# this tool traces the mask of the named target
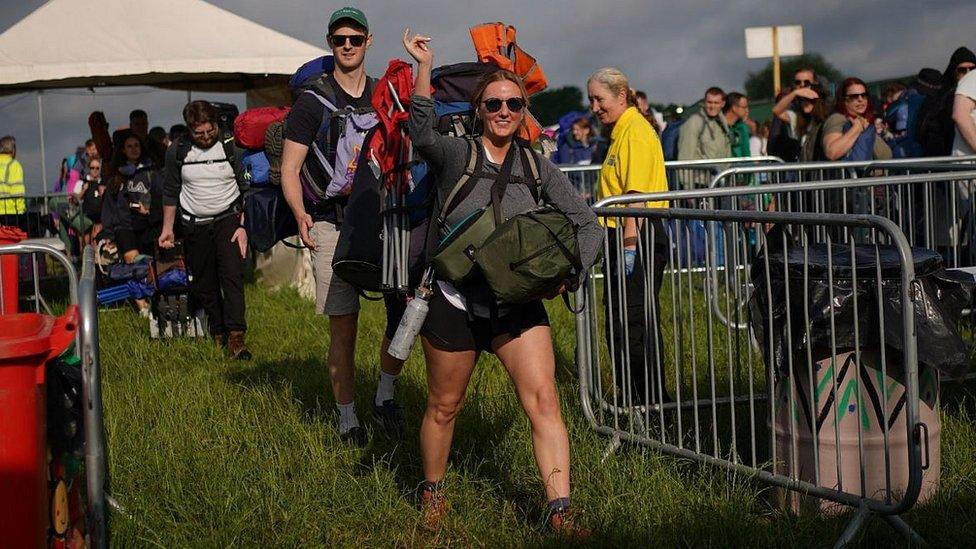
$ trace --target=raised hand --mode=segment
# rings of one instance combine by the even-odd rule
[[[819,98],[817,92],[810,88],[797,88],[794,92],[796,96],[812,100]]]
[[[430,37],[419,35],[415,35],[411,37],[409,36],[410,29],[405,29],[403,37],[403,44],[406,51],[420,64],[432,64],[432,52],[429,47]]]

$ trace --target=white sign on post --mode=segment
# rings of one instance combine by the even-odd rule
[[[748,59],[773,57],[773,27],[754,27],[745,29],[746,51]],[[795,56],[803,54],[803,37],[802,26],[796,25],[789,26],[777,26],[778,56]]]

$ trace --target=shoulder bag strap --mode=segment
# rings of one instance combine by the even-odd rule
[[[501,225],[503,221],[502,201],[511,178],[512,168],[515,156],[519,154],[519,145],[513,141],[508,151],[501,167],[500,172],[491,189],[491,203],[496,227]]]
[[[539,157],[530,146],[522,147],[523,151],[522,159],[522,168],[524,176],[530,176],[531,180],[528,184],[531,193],[536,204],[540,206],[543,202],[542,191],[542,184],[539,166]]]
[[[461,190],[479,169],[483,161],[482,154],[479,148],[479,144],[472,139],[466,139],[469,150],[468,162],[463,173],[448,195],[444,203],[436,221],[438,226],[443,225],[450,210],[453,209],[455,199]]]

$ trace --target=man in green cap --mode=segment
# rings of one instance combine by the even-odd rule
[[[364,69],[365,54],[372,42],[366,15],[358,8],[344,7],[333,13],[329,20],[327,39],[333,55],[335,68],[333,73],[319,78],[298,97],[285,122],[281,174],[283,193],[296,219],[301,239],[311,252],[316,292],[316,313],[328,315],[330,336],[327,362],[333,392],[339,413],[339,431],[341,440],[362,446],[366,441],[366,434],[356,414],[354,399],[354,361],[360,296],[353,286],[333,274],[331,263],[339,236],[339,226],[346,201],[345,197],[314,203],[304,198],[300,176],[310,178],[322,189],[326,188],[334,170],[347,168],[335,166],[336,146],[345,121],[344,117],[331,114],[349,107],[356,110],[370,109],[375,80],[367,75]],[[385,352],[388,342],[381,349],[381,377],[373,405],[374,416],[385,426],[399,431],[403,422],[402,411],[393,399],[394,383],[402,368],[402,363]],[[329,123],[329,130],[320,132],[324,122]]]

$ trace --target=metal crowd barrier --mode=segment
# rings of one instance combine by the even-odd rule
[[[665,161],[665,167],[667,179],[670,183],[669,190],[676,190],[686,183],[693,183],[695,187],[707,186],[716,175],[733,166],[782,164],[783,160],[774,156],[756,156],[752,157],[694,160],[690,161]],[[558,165],[559,169],[567,175],[581,196],[590,204],[596,203],[598,192],[597,187],[601,165]]]
[[[78,298],[80,318],[80,336],[79,355],[82,365],[82,397],[84,405],[86,486],[88,507],[86,523],[88,527],[88,547],[107,548],[108,542],[106,503],[112,501],[107,492],[108,486],[106,451],[102,400],[97,303],[96,268],[93,247],[87,246],[83,253],[82,272],[78,287]]]
[[[870,214],[887,218],[898,226],[911,245],[935,250],[940,253],[947,268],[976,267],[976,248],[970,243],[976,231],[976,202],[967,198],[976,185],[976,169],[969,171],[961,171],[812,182],[770,184],[760,187],[731,187],[616,196],[598,202],[595,207],[615,206],[665,200],[671,204],[706,210],[751,211],[754,204],[764,201],[774,204],[777,211],[789,213],[842,214]],[[677,263],[671,263],[668,268],[708,273],[713,290],[711,308],[720,321],[744,330],[745,325],[730,318],[723,312],[718,300],[724,286],[723,270],[744,271],[750,268],[749,258],[757,249],[762,226],[744,226],[728,227],[721,223],[690,223],[690,252]],[[876,234],[859,228],[851,234],[842,226],[840,237],[853,239],[859,242],[873,242]],[[821,227],[810,236],[817,242],[823,242],[828,232]],[[737,298],[733,303],[739,311],[745,307],[745,301]],[[715,268],[705,269],[706,239],[710,264]]]
[[[624,440],[753,477],[774,487],[781,503],[794,510],[814,508],[831,514],[850,506],[858,510],[837,545],[851,542],[870,515],[878,515],[917,544],[923,541],[899,516],[912,508],[921,494],[929,495],[938,476],[938,446],[927,437],[938,432],[937,378],[929,369],[922,373],[927,400],[920,405],[920,376],[916,350],[914,315],[916,293],[913,257],[907,239],[893,222],[880,216],[601,207],[594,210],[603,219],[640,220],[641,247],[634,276],[624,276],[623,249],[613,229],[606,232],[602,282],[592,275],[578,297],[585,306],[577,318],[577,354],[583,410],[594,430],[612,438],[610,452]],[[707,306],[715,297],[710,273],[666,268],[662,262],[674,265],[690,252],[691,223],[722,224],[735,235],[753,226],[779,225],[771,234],[760,230],[751,269],[725,269],[721,274],[729,290],[718,300],[725,314],[736,322],[750,322],[749,333],[717,322]],[[826,277],[826,309],[813,301],[809,287],[815,276]],[[881,270],[882,242],[898,261],[898,273]],[[811,274],[810,255],[830,257],[826,273]],[[885,293],[896,292],[901,308],[883,308],[882,279]],[[876,234],[875,243],[855,245],[854,233]],[[833,293],[839,283],[851,289],[846,301]],[[839,276],[836,264],[849,261],[848,274]],[[718,271],[710,249],[705,270]],[[748,301],[751,311],[737,309],[734,299]],[[853,298],[853,328],[850,310],[837,311]],[[724,250],[726,259],[747,249]]]
[[[878,161],[835,161],[775,164],[763,166],[731,166],[716,174],[708,185],[711,188],[741,185],[746,182],[753,184],[768,184],[850,179],[868,176],[887,176],[946,171],[962,171],[966,169],[965,164],[976,164],[976,155],[972,156],[949,156],[897,159]]]

